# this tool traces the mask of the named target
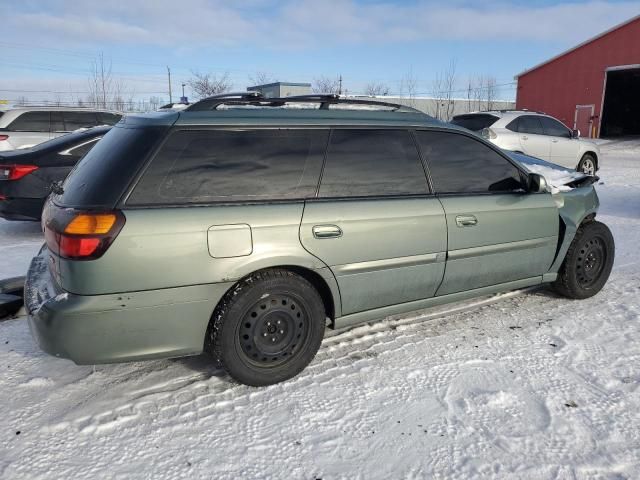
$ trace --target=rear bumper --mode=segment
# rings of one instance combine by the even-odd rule
[[[9,198],[4,200],[0,199],[0,217],[10,220],[18,220],[39,221],[41,217],[43,207],[45,200],[44,198],[37,198],[33,199],[29,198]]]
[[[42,350],[54,356],[71,359],[77,364],[93,364],[121,362],[192,355],[202,353],[206,331],[213,310],[231,284],[211,284],[167,289],[92,296],[75,295],[62,290],[49,275],[48,260],[49,254],[46,248],[31,262],[25,286],[25,304],[29,317],[29,324],[32,334]]]

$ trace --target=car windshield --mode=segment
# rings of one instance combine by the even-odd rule
[[[459,115],[453,118],[451,123],[475,132],[478,132],[493,125],[499,118],[497,116],[489,114],[468,114],[464,115]]]

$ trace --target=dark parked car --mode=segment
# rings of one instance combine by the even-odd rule
[[[10,220],[40,220],[44,203],[54,182],[62,182],[80,159],[110,130],[111,126],[101,126],[69,134],[45,142],[31,148],[0,152],[0,217]]]

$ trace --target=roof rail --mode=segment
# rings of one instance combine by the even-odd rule
[[[517,109],[502,109],[498,110],[502,113],[511,112],[524,112],[540,114],[546,115],[546,113],[541,111],[530,110],[525,108],[519,109],[515,108]]]
[[[347,105],[365,105],[389,108],[396,112],[424,113],[414,108],[404,105],[374,100],[357,99],[340,97],[338,94],[319,94],[301,95],[285,97],[272,97],[268,98],[263,96],[259,92],[251,91],[238,93],[217,95],[206,98],[189,106],[183,111],[203,111],[214,110],[221,105],[250,105],[268,107],[280,107],[287,104],[304,103],[318,103],[320,109],[329,109],[330,105],[340,104]]]
[[[190,105],[185,111],[200,111],[215,110],[219,105],[240,103],[251,104],[250,101],[260,99],[264,96],[258,91],[249,91],[247,92],[234,92],[219,94],[207,97]]]

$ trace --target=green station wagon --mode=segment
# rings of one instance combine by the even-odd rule
[[[472,133],[400,105],[319,95],[276,99],[251,94],[210,97],[182,111],[125,117],[99,142],[49,198],[42,217],[46,244],[31,264],[24,292],[31,330],[43,351],[82,364],[109,363],[207,353],[237,381],[257,387],[289,379],[304,369],[318,351],[326,328],[339,328],[392,315],[487,294],[548,283],[568,298],[586,298],[599,292],[609,276],[614,258],[614,242],[608,227],[594,220],[599,203],[593,184],[595,178],[578,173],[569,185],[553,194],[544,177],[527,169],[518,160]]]

